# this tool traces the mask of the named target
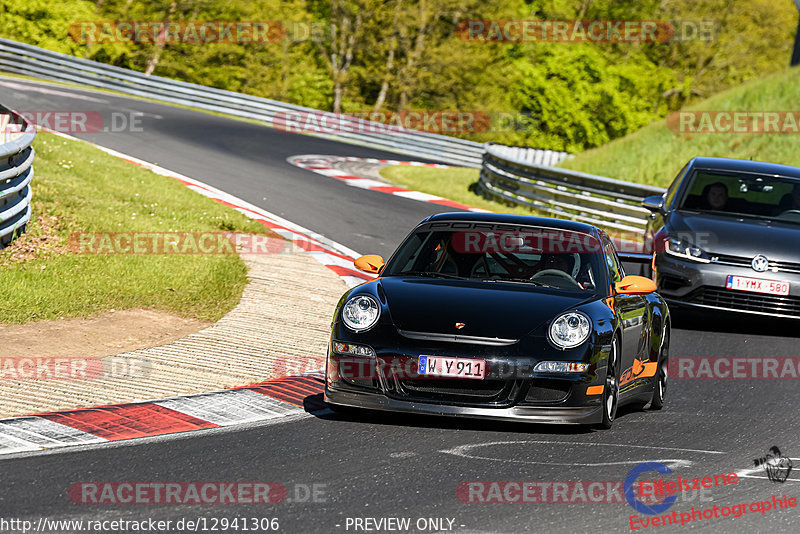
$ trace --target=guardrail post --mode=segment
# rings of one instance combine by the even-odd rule
[[[32,163],[35,155],[32,143],[36,135],[36,128],[20,115],[0,105],[0,248],[4,248],[24,230],[31,217],[31,182],[34,172]],[[15,131],[19,127],[20,132]]]

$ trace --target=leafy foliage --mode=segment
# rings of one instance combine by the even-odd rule
[[[675,110],[726,89],[780,70],[788,64],[797,20],[796,8],[787,0],[534,0],[116,0],[25,0],[0,0],[0,35],[39,46],[153,74],[327,110],[477,110],[514,116],[513,121],[485,132],[459,134],[473,139],[572,151],[596,147],[637,130]],[[668,42],[601,43],[549,42],[497,42],[460,38],[458,23],[471,20],[670,20],[676,35]],[[195,43],[157,42],[75,42],[68,37],[69,26],[80,21],[279,21],[286,30],[285,38],[272,42]],[[706,35],[697,28],[712,28]]]

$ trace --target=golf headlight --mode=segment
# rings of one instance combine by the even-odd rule
[[[359,295],[349,299],[345,304],[342,310],[342,318],[346,326],[350,329],[356,332],[364,331],[373,327],[377,322],[380,316],[380,306],[376,300],[372,297],[367,295]]]
[[[588,338],[592,329],[591,322],[587,316],[579,312],[567,312],[557,317],[551,324],[549,330],[549,337],[551,342],[556,346],[562,349],[568,349],[576,347],[584,343]]]
[[[694,245],[690,242],[684,239],[674,238],[667,238],[665,245],[665,251],[669,254],[697,262],[706,263],[709,261],[707,254],[700,248]]]

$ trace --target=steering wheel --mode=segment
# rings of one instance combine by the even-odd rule
[[[533,275],[530,279],[532,281],[538,281],[544,283],[548,283],[547,279],[553,280],[554,284],[547,284],[550,285],[555,285],[567,289],[583,289],[581,285],[571,276],[563,271],[556,269],[545,269]],[[566,282],[567,286],[566,287],[559,282]]]
[[[470,278],[476,278],[480,275],[479,270],[483,269],[486,273],[487,277],[489,270],[486,264],[485,256],[481,256],[481,257],[477,259],[470,271]]]

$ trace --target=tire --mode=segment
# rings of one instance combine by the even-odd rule
[[[608,362],[606,372],[606,378],[602,401],[603,411],[602,421],[597,425],[602,429],[610,429],[613,424],[618,406],[619,400],[619,338],[615,336],[612,342],[612,348],[608,358]]]
[[[651,410],[659,410],[663,408],[667,386],[668,370],[669,343],[670,331],[666,327],[659,355],[659,361],[656,373],[654,377],[654,384],[653,395],[649,406]]]

